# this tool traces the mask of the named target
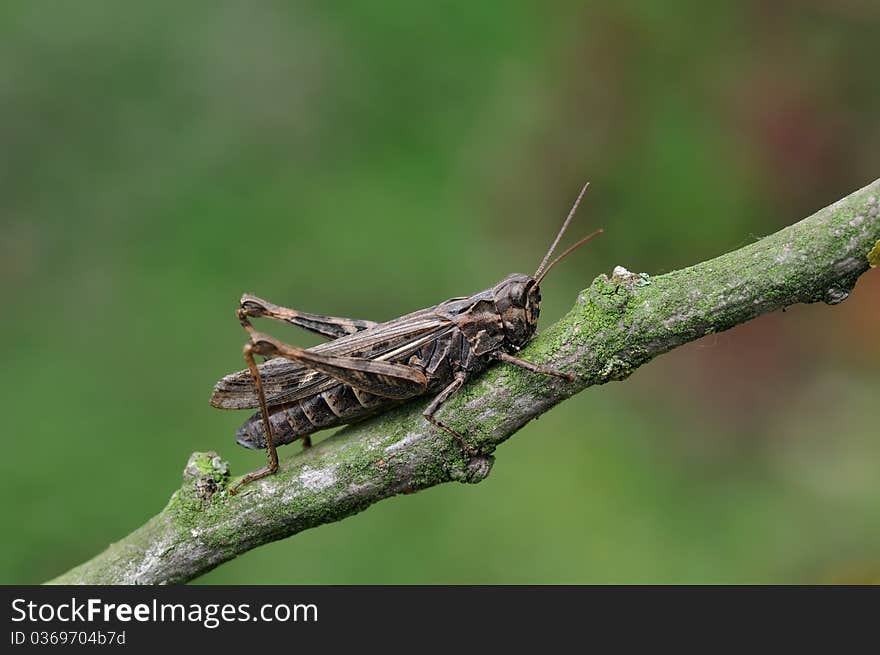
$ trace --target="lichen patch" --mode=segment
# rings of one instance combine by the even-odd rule
[[[315,469],[305,467],[299,476],[300,481],[304,487],[312,491],[320,491],[334,485],[337,481],[336,470],[337,466],[329,466],[325,468]]]
[[[868,253],[867,258],[869,264],[872,269],[880,265],[880,239],[875,244],[871,251]]]
[[[408,433],[404,438],[384,448],[386,453],[392,454],[405,449],[423,438],[423,435],[418,433]]]

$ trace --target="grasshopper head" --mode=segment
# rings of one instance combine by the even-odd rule
[[[581,246],[602,233],[601,228],[578,241],[551,262],[550,259],[573,217],[589,183],[583,187],[562,226],[533,276],[514,274],[508,276],[493,288],[496,307],[501,317],[507,343],[515,349],[519,349],[531,339],[536,331],[541,302],[540,283],[553,267]]]
[[[513,274],[508,276],[494,287],[493,292],[495,305],[500,315],[504,330],[506,341],[515,348],[519,348],[526,344],[533,336],[536,330],[540,311],[541,296],[539,286],[535,279],[523,274]]]

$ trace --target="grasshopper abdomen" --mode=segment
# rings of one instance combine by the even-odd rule
[[[358,393],[351,385],[340,384],[310,397],[271,407],[270,421],[273,432],[273,439],[276,446],[290,443],[318,431],[357,421],[392,403],[386,399],[364,392]],[[260,413],[255,413],[237,430],[237,443],[251,449],[265,449],[266,445],[264,424]]]

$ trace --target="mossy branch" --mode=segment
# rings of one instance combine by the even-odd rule
[[[495,448],[529,421],[586,387],[624,378],[655,356],[711,333],[719,332],[763,314],[801,302],[839,303],[847,297],[859,276],[880,259],[880,184],[880,179],[796,224],[738,250],[694,266],[655,277],[631,273],[618,266],[610,277],[601,274],[579,297],[571,312],[544,332],[521,354],[524,358],[577,374],[577,383],[534,375],[508,365],[499,365],[458,393],[441,412],[442,420],[465,435],[480,454],[467,460],[454,440],[429,425],[421,415],[427,400],[420,400],[341,431],[316,446],[287,460],[278,474],[243,488],[237,497],[226,493],[230,477],[224,462],[213,453],[193,454],[186,468],[183,486],[175,491],[166,507],[146,524],[89,561],[56,578],[52,583],[85,584],[117,583],[142,584],[186,582],[255,547],[357,513],[381,499],[451,481],[478,482],[490,473]]]

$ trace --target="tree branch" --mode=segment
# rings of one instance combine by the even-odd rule
[[[524,358],[577,374],[577,383],[532,374],[503,363],[461,390],[441,413],[444,422],[464,434],[480,454],[465,460],[458,444],[423,420],[424,398],[341,431],[316,446],[287,460],[278,474],[243,488],[237,497],[226,492],[230,479],[225,463],[213,453],[193,454],[186,468],[183,486],[174,493],[166,507],[146,524],[89,561],[51,581],[59,584],[178,583],[187,581],[252,548],[353,514],[384,498],[450,481],[479,482],[490,473],[494,448],[535,417],[586,387],[624,378],[656,356],[708,334],[725,330],[765,313],[803,302],[839,303],[847,297],[860,274],[880,262],[880,179],[796,224],[738,250],[700,264],[659,276],[635,275],[618,266],[611,277],[599,275],[566,316],[537,337],[523,353]]]

